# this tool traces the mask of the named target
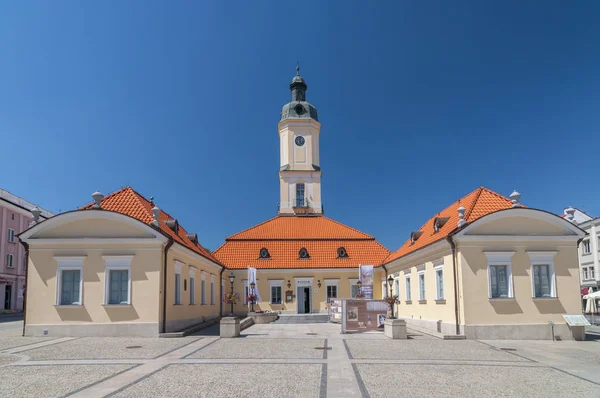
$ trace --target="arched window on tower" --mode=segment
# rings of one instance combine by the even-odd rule
[[[296,186],[296,207],[304,207],[305,205],[305,184],[303,183],[297,183]]]

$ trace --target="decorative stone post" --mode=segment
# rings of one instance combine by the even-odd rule
[[[389,338],[394,339],[407,339],[406,322],[402,319],[389,319],[389,318],[384,321],[384,335]]]
[[[220,322],[220,338],[234,338],[240,336],[240,320],[235,317],[223,317]]]

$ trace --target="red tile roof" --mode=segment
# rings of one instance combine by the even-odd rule
[[[139,193],[127,186],[104,197],[101,203],[101,207],[106,210],[117,212],[135,218],[144,223],[150,225],[154,218],[152,212],[153,204]],[[208,259],[214,262],[219,263],[213,256],[213,255],[200,245],[193,242],[187,237],[188,232],[179,224],[177,233],[166,225],[165,221],[173,218],[167,213],[161,210],[159,218],[160,224],[160,229],[162,233],[172,238],[177,242]],[[92,208],[93,203],[82,207],[83,210]]]
[[[511,200],[484,187],[480,187],[452,204],[428,220],[418,231],[422,233],[415,242],[411,244],[411,237],[397,250],[389,255],[382,263],[385,264],[418,250],[430,244],[445,238],[453,231],[457,228],[459,218],[457,210],[461,205],[466,209],[465,214],[465,221],[471,222],[486,215],[499,210],[510,208],[512,204]],[[434,229],[434,222],[436,218],[448,218],[447,222],[436,232]]]
[[[388,256],[389,251],[371,236],[333,220],[323,216],[278,216],[253,227],[228,237],[223,245],[214,252],[214,256],[228,268],[247,268],[248,266],[265,269],[314,268],[356,268],[361,264],[380,264],[382,260]],[[270,255],[270,259],[259,259],[259,253],[261,248],[266,248]],[[308,252],[310,259],[299,259],[299,250],[304,247]],[[344,258],[339,258],[337,251],[340,246],[344,248],[349,256]]]

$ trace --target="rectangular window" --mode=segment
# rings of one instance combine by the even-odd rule
[[[205,279],[201,280],[201,304],[204,305],[206,304],[205,291]]]
[[[327,285],[326,288],[327,300],[328,304],[330,300],[332,298],[337,298],[337,285]]]
[[[422,300],[420,301],[426,300],[425,295],[425,277],[424,273],[420,273],[422,274],[419,274],[419,300]]]
[[[304,207],[305,205],[305,184],[303,183],[300,183],[296,184],[296,206],[299,207]]]
[[[509,283],[508,276],[508,269],[507,265],[489,265],[490,272],[491,284],[491,298],[504,298],[509,297],[509,291],[508,287]]]
[[[388,290],[388,286],[387,281],[383,281],[382,284],[382,299],[385,299],[388,295],[389,291]]]
[[[406,297],[406,301],[411,301],[411,280],[410,276],[407,276],[406,279]]]
[[[7,254],[6,257],[6,267],[9,268],[13,268],[13,263],[14,257],[13,259],[13,254]]]
[[[351,298],[356,298],[356,297],[359,292],[359,286],[357,285],[351,285]]]
[[[591,249],[590,240],[588,239],[589,240],[584,240],[582,243],[582,248],[583,254],[589,254],[591,253]]]
[[[584,267],[583,270],[583,280],[589,280],[588,272],[588,268],[586,267]]]
[[[534,297],[551,297],[551,282],[550,265],[545,265],[540,264],[536,265],[533,265],[534,279]]]
[[[443,270],[441,269],[437,269],[436,272],[436,278],[437,296],[437,300],[443,300],[444,298],[444,293],[443,274]]]
[[[590,279],[593,280],[595,279],[595,276],[594,267],[592,266],[590,267],[589,268]]]
[[[195,304],[195,277],[190,277],[190,281],[189,304]]]
[[[8,228],[8,242],[15,242],[15,231],[16,230]]]
[[[399,280],[396,278],[394,281],[394,285],[395,293],[393,293],[399,297],[400,293],[399,286]]]
[[[180,305],[181,303],[181,274],[177,273],[175,275],[175,302],[174,300],[175,305]]]
[[[210,287],[210,304],[213,305],[215,304],[214,297],[214,281],[211,280]]]
[[[271,304],[281,304],[282,302],[282,286],[271,286]]]
[[[61,274],[60,287],[60,305],[81,305],[81,293],[80,289],[81,283],[81,274],[80,270],[62,270]]]
[[[129,274],[128,270],[109,270],[109,299],[108,304],[129,304]]]

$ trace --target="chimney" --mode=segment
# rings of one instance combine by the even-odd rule
[[[459,220],[457,224],[458,228],[459,228],[466,224],[467,223],[464,219],[464,214],[466,210],[462,205],[457,209],[457,211],[459,216]]]
[[[30,210],[33,216],[33,221],[32,225],[38,224],[41,211],[38,206],[37,206]]]
[[[160,226],[159,218],[161,210],[155,205],[152,209],[153,216],[154,220],[151,223],[152,226],[159,228]]]
[[[568,221],[572,223],[576,223],[574,218],[575,210],[572,206],[570,206],[564,210],[565,217]]]
[[[95,203],[92,207],[92,208],[99,209],[101,208],[101,202],[104,197],[104,195],[100,192],[98,190],[92,194],[93,199]]]
[[[519,207],[521,206],[519,202],[519,201],[521,194],[514,190],[512,194],[508,197],[511,199],[512,203],[512,207]]]

